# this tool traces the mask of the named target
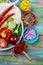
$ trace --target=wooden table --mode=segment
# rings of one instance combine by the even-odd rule
[[[30,1],[32,4],[32,12],[34,12],[36,14],[37,18],[37,25],[35,27],[37,30],[40,36],[39,37],[38,43],[37,41],[35,44],[31,45],[28,44],[28,48],[29,47],[27,51],[27,53],[31,56],[33,60],[31,62],[27,60],[24,56],[25,55],[21,55],[16,57],[12,55],[13,56],[0,56],[0,64],[4,65],[12,65],[10,64],[14,65],[12,64],[17,65],[43,65],[43,0],[30,0]],[[0,52],[1,53],[5,53],[5,54],[9,52],[9,53],[13,53],[12,49],[13,50],[12,48],[10,51]],[[42,5],[41,6],[41,4],[42,4]],[[4,63],[5,64],[3,64],[3,63]]]

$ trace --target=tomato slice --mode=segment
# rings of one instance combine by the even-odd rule
[[[7,47],[7,43],[4,39],[0,38],[0,48],[4,48]]]
[[[34,13],[30,12],[25,12],[23,16],[22,17],[23,24],[26,26],[32,26],[36,24],[36,17]]]
[[[11,33],[11,31],[6,27],[2,28],[0,30],[0,37],[1,37],[5,40],[7,40],[5,41],[9,40]]]

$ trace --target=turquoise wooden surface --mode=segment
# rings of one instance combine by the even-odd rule
[[[17,57],[13,56],[0,56],[0,63],[6,63],[2,65],[6,65],[10,63],[10,65],[13,63],[13,64],[18,65],[43,65],[43,3],[41,6],[40,3],[42,0],[41,1],[39,0],[30,0],[30,1],[32,4],[32,12],[34,12],[36,14],[37,18],[37,25],[35,27],[37,30],[40,36],[39,38],[41,38],[37,41],[39,42],[36,42],[36,43],[32,45],[28,45],[29,47],[29,49],[27,51],[29,55],[33,58],[35,57],[40,59],[35,59],[34,61],[34,58],[31,62],[27,60],[24,56],[25,55],[21,55]],[[37,5],[37,3],[38,3],[38,4]],[[18,61],[18,59],[19,59],[19,60]]]

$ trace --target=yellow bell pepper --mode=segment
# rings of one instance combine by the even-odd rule
[[[31,6],[30,2],[27,0],[23,0],[20,4],[20,8],[24,11],[30,10]]]

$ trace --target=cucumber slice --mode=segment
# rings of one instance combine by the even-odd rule
[[[12,30],[16,27],[16,22],[12,21],[8,23],[8,27],[11,31]]]

